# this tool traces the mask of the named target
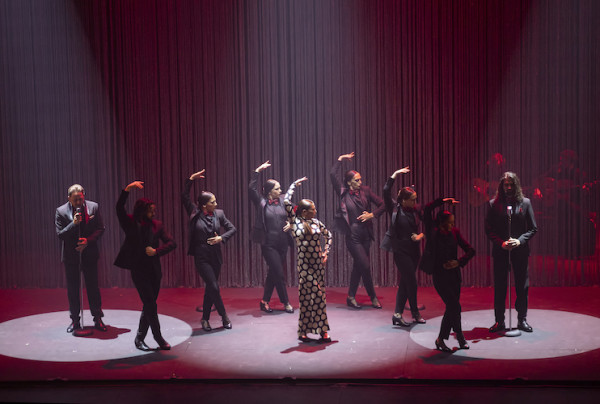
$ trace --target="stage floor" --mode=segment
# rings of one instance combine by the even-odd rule
[[[107,332],[96,331],[89,337],[77,338],[65,332],[70,319],[66,310],[66,290],[59,289],[0,290],[0,364],[2,382],[64,380],[72,381],[125,380],[257,380],[333,380],[421,381],[444,380],[485,381],[593,382],[600,380],[600,289],[596,287],[534,288],[530,290],[530,312],[527,319],[535,330],[517,337],[504,337],[489,333],[486,329],[493,323],[492,288],[466,288],[462,290],[463,328],[472,349],[443,353],[433,349],[443,311],[443,304],[433,288],[419,288],[419,302],[427,307],[422,313],[428,324],[401,328],[391,324],[396,288],[382,288],[377,290],[384,309],[377,310],[367,306],[368,300],[361,289],[357,300],[365,305],[361,311],[345,306],[346,288],[331,288],[327,290],[328,313],[333,341],[327,344],[297,342],[297,311],[289,315],[278,302],[273,304],[276,312],[269,314],[260,311],[258,305],[262,288],[226,289],[221,291],[234,329],[225,331],[216,312],[211,315],[212,332],[204,332],[200,326],[200,314],[194,310],[202,299],[203,289],[163,289],[158,304],[164,336],[174,347],[169,351],[143,352],[136,350],[133,344],[140,308],[139,297],[134,289],[103,289],[102,294]],[[297,308],[297,291],[289,288],[293,305]],[[150,334],[145,341],[151,346],[156,346]],[[451,337],[448,346],[457,347],[456,341]]]

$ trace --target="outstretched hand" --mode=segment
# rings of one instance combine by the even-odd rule
[[[443,201],[444,203],[448,203],[454,205],[454,204],[458,204],[461,202],[453,198],[444,198]]]
[[[189,177],[190,180],[194,180],[199,179],[197,178],[204,179],[205,178],[204,173],[205,173],[205,169],[202,169],[202,170],[193,174]]]
[[[297,186],[301,184],[303,182],[308,180],[307,176],[303,177],[294,181],[294,184]]]
[[[352,153],[340,155],[338,158],[338,161],[349,160],[350,160],[355,156],[355,152],[350,152]]]
[[[397,175],[401,174],[405,174],[409,172],[410,172],[409,166],[407,166],[405,167],[395,171],[391,176],[394,180],[395,179]]]
[[[144,182],[142,181],[135,181],[126,186],[125,191],[130,192],[133,188],[142,189],[145,187],[143,186]]]
[[[259,173],[260,172],[271,166],[271,164],[268,159],[267,161],[263,163],[255,169],[255,172]]]

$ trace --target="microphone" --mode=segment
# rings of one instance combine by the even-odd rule
[[[510,206],[507,206],[507,214],[509,218],[510,219],[512,215],[512,208],[513,210],[512,206],[508,205]]]
[[[81,207],[77,207],[79,208],[76,208],[75,213],[76,216],[79,216],[80,221],[82,221],[82,214],[83,212]]]

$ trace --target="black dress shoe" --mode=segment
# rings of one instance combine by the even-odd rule
[[[313,341],[313,340],[305,335],[302,335],[298,337],[298,340],[304,343],[308,343],[312,341]]]
[[[94,328],[95,328],[100,331],[104,331],[103,332],[107,331],[107,327],[103,322],[101,318],[94,318]]]
[[[294,309],[291,305],[291,304],[288,303],[284,305],[284,309],[286,313],[294,313]]]
[[[156,341],[158,343],[160,351],[161,350],[169,350],[171,349],[171,345],[165,340],[162,337],[161,339]]]
[[[227,329],[232,329],[232,324],[228,317],[223,317],[222,322],[224,328]]]
[[[347,306],[348,306],[355,309],[361,309],[361,307],[357,302],[354,297],[347,297]]]
[[[518,321],[518,325],[517,327],[518,329],[529,333],[532,332],[533,332],[533,328],[527,323],[526,319],[522,319]]]
[[[134,341],[135,347],[139,350],[145,351],[149,351],[151,350],[146,344],[143,339],[140,339],[136,337]]]
[[[501,323],[497,322],[494,325],[489,328],[489,331],[493,333],[494,333],[505,330],[506,328],[504,322]]]
[[[439,350],[443,352],[452,352],[452,348],[451,350],[445,343],[443,339],[437,338],[435,341],[435,345],[437,350]]]
[[[202,329],[207,332],[212,331],[212,329],[210,325],[208,320],[206,320],[202,319],[201,322]]]
[[[377,297],[372,297],[374,298],[371,298],[372,303],[372,307],[374,307],[376,309],[382,309],[382,306],[378,300]]]
[[[467,342],[466,339],[462,338],[459,338],[458,340],[460,349],[464,349],[466,350],[470,349],[470,347]]]
[[[262,301],[261,301],[259,305],[260,305],[260,310],[263,311],[267,313],[271,313],[274,311],[270,308],[269,304]]]
[[[321,333],[321,338],[317,341],[320,343],[328,343],[332,341],[331,338],[327,332],[326,332],[322,334]]]
[[[426,322],[426,321],[420,314],[416,314],[414,315],[413,316],[413,322],[417,323],[418,324],[425,324]]]
[[[74,321],[68,326],[67,331],[68,333],[72,333],[74,330],[81,329],[81,326],[79,321],[75,322]]]
[[[409,327],[410,325],[409,323],[404,320],[401,314],[397,313],[395,313],[392,318],[393,325],[396,325],[404,327]]]

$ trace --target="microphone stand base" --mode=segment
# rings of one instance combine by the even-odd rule
[[[521,335],[521,331],[517,329],[507,329],[504,334],[504,336],[511,337],[516,337]]]
[[[85,337],[89,336],[93,334],[93,329],[89,328],[80,328],[82,329],[77,329],[73,331],[73,335],[76,337]]]

